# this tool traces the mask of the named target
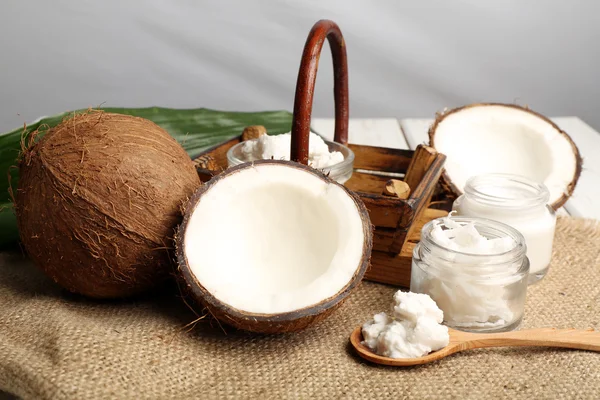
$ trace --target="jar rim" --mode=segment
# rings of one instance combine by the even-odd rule
[[[526,257],[527,248],[524,236],[516,229],[508,225],[501,222],[485,218],[475,217],[453,217],[441,217],[428,222],[423,226],[421,234],[421,243],[427,247],[434,248],[452,256],[457,255],[461,256],[470,261],[471,266],[466,266],[467,269],[472,268],[478,268],[482,265],[489,267],[501,266],[516,262],[520,259]],[[496,253],[486,254],[464,252],[451,249],[436,242],[431,236],[431,232],[436,225],[440,224],[445,225],[445,218],[450,218],[454,222],[461,224],[473,223],[475,227],[482,235],[486,236],[485,233],[495,232],[497,237],[509,237],[514,240],[515,246],[508,250]],[[451,258],[442,257],[438,254],[435,256],[447,261],[455,261]]]
[[[524,176],[514,174],[496,173],[488,173],[470,177],[465,184],[464,191],[465,195],[482,204],[510,209],[527,209],[547,204],[550,194],[548,189],[545,184],[537,182]],[[490,192],[489,188],[493,188]]]

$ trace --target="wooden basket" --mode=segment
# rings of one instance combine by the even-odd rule
[[[292,128],[291,159],[304,164],[308,163],[308,145],[313,98],[319,57],[325,38],[329,41],[332,53],[334,71],[335,125],[334,141],[348,146],[355,153],[354,170],[351,179],[345,183],[348,188],[358,193],[369,211],[370,218],[375,230],[371,266],[364,278],[374,281],[408,287],[410,283],[410,275],[412,251],[419,239],[421,227],[429,220],[447,214],[447,212],[428,208],[442,171],[445,156],[428,147],[421,145],[414,151],[348,144],[348,77],[346,51],[342,35],[337,25],[333,21],[323,20],[316,23],[309,34],[303,53],[297,81]],[[244,139],[241,135],[198,155],[195,161],[201,180],[206,181],[227,168],[227,150]],[[411,190],[407,199],[383,194],[390,177],[402,177]]]

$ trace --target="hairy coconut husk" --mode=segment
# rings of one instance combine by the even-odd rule
[[[360,284],[369,265],[371,256],[373,237],[373,227],[370,221],[367,209],[359,196],[320,172],[309,167],[295,162],[280,160],[259,160],[252,163],[246,163],[235,166],[216,176],[197,190],[187,203],[182,224],[179,226],[175,241],[178,264],[180,288],[182,295],[191,300],[187,303],[198,310],[199,315],[204,308],[216,319],[235,328],[258,333],[284,333],[302,330],[324,319],[337,309]],[[250,313],[233,307],[218,299],[206,289],[193,273],[189,265],[186,253],[185,236],[190,219],[202,196],[213,186],[220,181],[242,170],[265,164],[277,164],[305,170],[316,175],[330,184],[342,187],[356,204],[363,223],[363,229],[365,240],[362,253],[362,257],[354,275],[349,281],[346,286],[333,296],[311,306],[294,311],[274,314],[266,314]]]
[[[463,106],[437,113],[436,118],[428,130],[429,146],[435,148],[435,136],[438,125],[448,116],[469,108],[491,106],[499,106],[517,109],[531,114],[543,120],[549,124],[567,140],[570,144],[576,160],[576,167],[574,175],[571,181],[566,188],[562,196],[550,205],[555,210],[563,206],[572,195],[581,174],[583,162],[579,151],[576,145],[572,139],[566,132],[561,129],[551,120],[545,116],[532,110],[525,106],[521,106],[516,104],[502,103],[475,103]],[[444,169],[440,181],[440,185],[446,193],[448,198],[454,200],[463,193],[452,181],[450,177]]]
[[[183,148],[164,130],[152,122],[142,118],[99,111],[90,111],[67,118],[59,125],[51,129],[36,143],[34,135],[24,147],[19,162],[20,176],[15,205],[21,241],[28,254],[36,264],[57,283],[70,291],[95,298],[115,298],[133,295],[151,288],[163,281],[172,270],[170,252],[174,230],[181,219],[180,207],[200,185],[199,178],[191,160]]]

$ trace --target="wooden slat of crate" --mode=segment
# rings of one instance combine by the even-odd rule
[[[389,228],[408,227],[413,218],[413,208],[406,202],[399,199],[374,194],[364,193],[359,194],[369,212],[371,223],[376,227]]]
[[[385,183],[390,179],[389,177],[365,173],[358,172],[354,171],[350,179],[343,185],[349,189],[355,191],[359,191],[367,193],[377,194],[381,194],[385,186]]]
[[[421,199],[425,199],[425,201],[415,203],[416,206],[414,212],[418,219],[421,218],[429,205],[433,194],[435,190],[436,184],[431,184],[431,182],[437,182],[441,173],[442,167],[445,161],[445,156],[438,154],[430,161],[430,164],[422,178],[419,182],[411,195]],[[420,235],[420,232],[423,224],[419,224],[423,221],[416,221],[409,227],[408,234],[409,237],[414,234]],[[404,237],[402,242],[396,241],[390,250],[395,253],[400,251],[404,245]]]
[[[388,252],[390,252],[390,248],[392,248],[395,242],[399,241],[403,242],[408,232],[408,229],[402,228],[389,228],[375,227],[373,235],[373,250]]]
[[[381,251],[372,251],[371,266],[364,277],[366,279],[408,288],[410,285],[410,275],[413,249],[420,239],[420,232],[424,224],[434,219],[448,215],[447,211],[427,208],[419,219],[413,223],[414,227],[404,244],[400,253],[396,255]]]
[[[357,145],[349,144],[348,147],[352,149],[355,154],[354,168],[359,169],[388,172],[402,173],[406,172],[411,160],[412,154],[412,150],[394,149],[372,146]],[[241,135],[226,142],[205,151],[201,154],[210,154],[222,168],[227,168],[227,159],[226,154],[229,149],[242,141]]]
[[[395,149],[371,146],[349,144],[348,147],[355,153],[354,168],[359,169],[378,171],[402,173],[405,173],[410,163],[413,152],[411,150]]]

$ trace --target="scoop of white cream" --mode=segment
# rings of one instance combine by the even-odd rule
[[[394,296],[394,300],[391,317],[384,312],[375,315],[372,320],[363,325],[362,332],[365,345],[380,355],[395,358],[414,358],[423,356],[433,351],[438,350],[448,345],[449,341],[448,327],[441,325],[443,313],[428,295],[398,291]]]
[[[290,160],[291,138],[291,133],[276,135],[261,135],[258,139],[245,141],[241,150],[247,160],[273,159],[280,160]],[[337,151],[329,152],[328,146],[320,136],[314,133],[310,133],[309,142],[309,165],[316,169],[328,167],[338,163],[344,160],[343,154]]]

